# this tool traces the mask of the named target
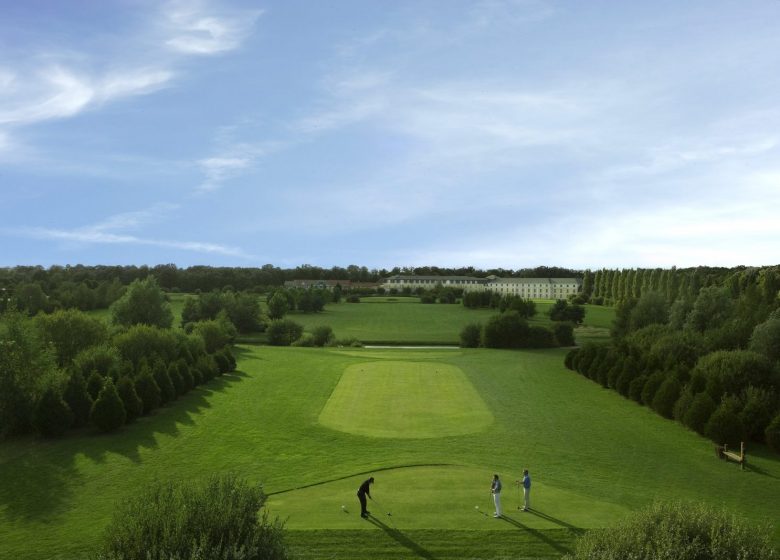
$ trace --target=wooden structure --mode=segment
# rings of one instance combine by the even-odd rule
[[[740,452],[729,451],[727,443],[722,446],[716,446],[716,454],[719,458],[733,461],[739,464],[743,471],[745,467],[745,446],[744,442],[741,442],[740,447]]]

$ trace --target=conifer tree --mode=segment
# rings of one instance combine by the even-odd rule
[[[159,407],[161,401],[160,390],[151,373],[148,366],[142,369],[135,381],[135,387],[137,394],[141,399],[143,403],[143,414],[149,414],[153,410]]]
[[[124,405],[126,413],[126,422],[130,423],[143,414],[143,402],[137,393],[134,385],[131,379],[126,376],[122,376],[117,383],[117,391]]]
[[[156,361],[153,373],[154,379],[160,390],[161,400],[161,404],[165,404],[175,399],[177,395],[175,389],[166,369],[165,364],[161,361]]]
[[[80,427],[84,426],[88,423],[93,403],[93,399],[88,392],[87,388],[87,384],[82,374],[78,371],[74,369],[71,373],[63,394],[63,398],[73,414],[73,427]]]
[[[96,400],[99,393],[103,386],[104,379],[97,370],[92,370],[92,371],[87,380],[87,390],[89,394],[93,401]]]
[[[106,378],[103,387],[93,405],[91,413],[91,421],[98,429],[104,432],[116,431],[125,423],[126,417],[126,412],[122,401],[111,378]]]
[[[61,394],[55,388],[50,387],[43,394],[37,403],[35,408],[33,420],[36,430],[43,435],[47,437],[57,437],[63,435],[68,428],[72,425],[74,415],[68,406],[64,401]]]

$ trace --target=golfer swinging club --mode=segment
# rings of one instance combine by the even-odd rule
[[[363,482],[359,488],[357,492],[357,496],[359,499],[361,506],[361,518],[367,518],[369,513],[366,508],[367,504],[366,495],[371,499],[370,490],[370,485],[374,483],[374,479],[375,478],[371,477]]]
[[[491,493],[493,496],[495,507],[494,518],[500,518],[502,514],[500,496],[502,485],[498,474],[494,474],[493,480],[491,486]]]

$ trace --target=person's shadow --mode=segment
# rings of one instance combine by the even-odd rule
[[[544,513],[530,508],[527,512],[529,514],[535,515],[543,519],[547,520],[560,526],[568,529],[574,532],[579,535],[584,533],[585,531],[583,528],[577,527],[569,523]]]
[[[518,528],[526,531],[539,540],[544,542],[557,551],[562,554],[566,554],[571,552],[571,550],[548,536],[544,534],[544,532],[530,527],[513,518],[503,514],[500,519]]]
[[[430,560],[435,560],[435,556],[429,551],[410,539],[403,533],[397,529],[389,526],[373,515],[369,514],[366,520],[381,529],[398,543],[411,551],[421,558],[424,558]]]

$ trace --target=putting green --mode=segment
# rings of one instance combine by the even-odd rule
[[[499,473],[503,480],[502,505],[506,519],[503,523],[493,518],[494,506],[489,490],[493,472],[487,468],[468,466],[418,466],[392,469],[373,473],[375,480],[371,493],[375,501],[369,501],[368,508],[373,515],[387,524],[399,528],[470,530],[516,530],[520,525],[537,530],[562,529],[578,530],[606,525],[629,512],[625,507],[548,485],[538,480],[534,482],[531,512],[520,512],[521,496],[514,481],[521,473]],[[285,520],[286,527],[292,530],[330,529],[376,529],[373,525],[361,519],[356,490],[370,474],[362,474],[305,488],[271,495],[267,503],[268,512]]]
[[[485,430],[493,421],[493,415],[464,373],[456,366],[441,363],[405,361],[378,361],[354,364],[346,368],[333,392],[319,415],[319,424],[335,430],[377,438],[434,438],[476,433]]]

